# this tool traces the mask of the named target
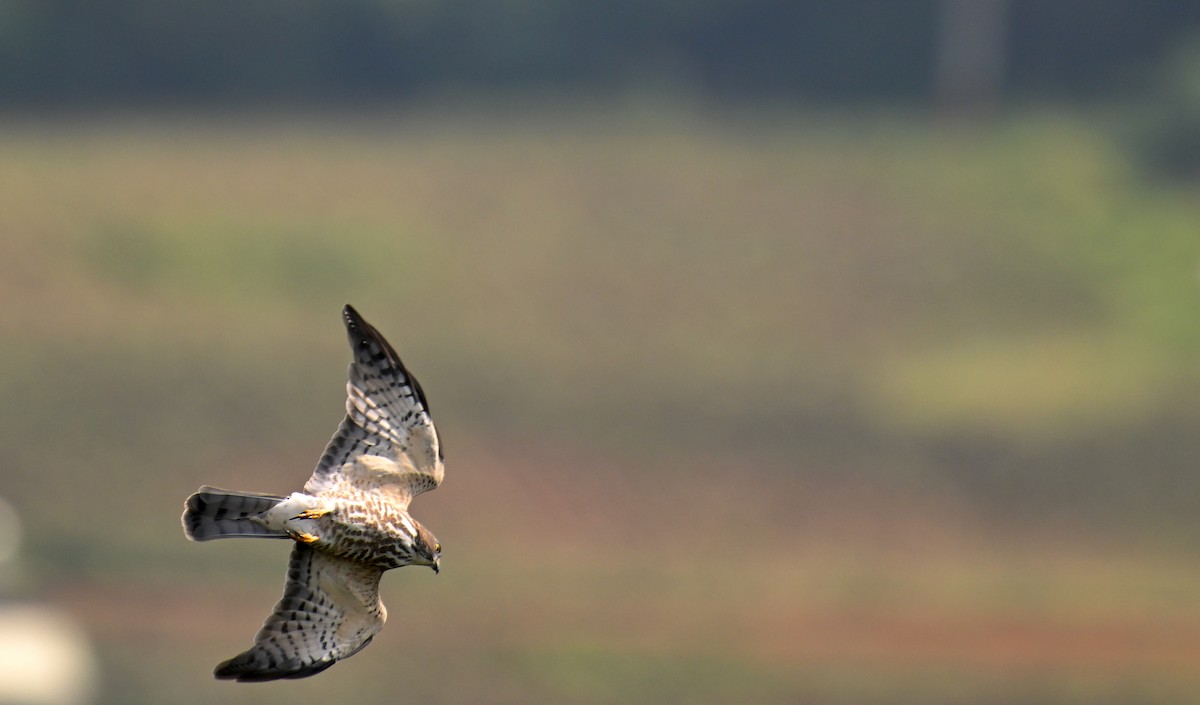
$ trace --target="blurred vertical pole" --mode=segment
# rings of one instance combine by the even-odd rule
[[[999,109],[1006,61],[1007,0],[942,0],[936,57],[935,78],[936,96],[939,113],[946,118],[976,120],[988,118]]]

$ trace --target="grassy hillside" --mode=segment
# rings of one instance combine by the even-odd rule
[[[896,121],[655,113],[615,116],[549,108],[535,114],[382,113],[364,117],[199,119],[126,117],[0,126],[0,280],[2,493],[22,511],[28,530],[26,591],[68,604],[104,645],[106,698],[123,703],[218,702],[322,697],[353,685],[365,702],[552,702],[1083,703],[1189,702],[1200,645],[1200,566],[1186,548],[1196,537],[1199,314],[1196,286],[1199,210],[1189,195],[1144,184],[1109,137],[1066,118],[1029,117],[987,132],[961,132]],[[401,571],[384,581],[392,621],[373,647],[315,681],[247,689],[209,682],[210,665],[247,644],[283,581],[281,544],[185,545],[176,524],[181,501],[199,483],[286,492],[303,482],[340,417],[347,352],[337,312],[349,300],[389,337],[426,386],[448,452],[448,484],[413,507],[448,546],[443,575]]]

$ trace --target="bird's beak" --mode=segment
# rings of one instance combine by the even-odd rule
[[[431,566],[432,569],[437,575],[440,571],[440,558],[436,558]]]

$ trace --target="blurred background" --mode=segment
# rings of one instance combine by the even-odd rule
[[[0,13],[0,497],[0,654],[0,703],[509,703],[1116,704],[1196,703],[1200,689],[1200,5],[1186,0],[609,0],[259,0],[248,2],[5,0]],[[303,484],[341,417],[348,351],[338,312],[350,301],[391,340],[424,384],[445,445],[447,482],[413,506],[446,546],[442,572],[396,570],[383,580],[390,623],[367,650],[312,680],[249,686],[213,681],[211,667],[245,648],[281,592],[287,549],[281,542],[186,543],[177,522],[184,498],[201,483],[283,494]]]

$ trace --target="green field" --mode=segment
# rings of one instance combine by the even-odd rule
[[[27,528],[22,570],[3,583],[12,593],[59,603],[83,621],[101,652],[104,703],[279,703],[355,694],[362,703],[523,703],[1105,704],[1192,703],[1200,692],[1200,519],[1200,286],[1200,207],[1193,188],[1157,183],[1140,173],[1114,133],[1065,115],[1028,115],[980,130],[895,118],[708,113],[672,109],[613,112],[541,104],[537,110],[378,111],[366,116],[121,116],[0,123],[1,494],[20,510]],[[201,483],[284,493],[303,483],[340,417],[348,353],[338,316],[349,301],[390,338],[425,386],[446,447],[447,483],[413,507],[446,545],[442,575],[407,569],[384,578],[390,624],[366,651],[315,679],[254,687],[213,682],[211,666],[245,647],[279,593],[286,551],[278,541],[188,545],[177,525],[183,499]]]

